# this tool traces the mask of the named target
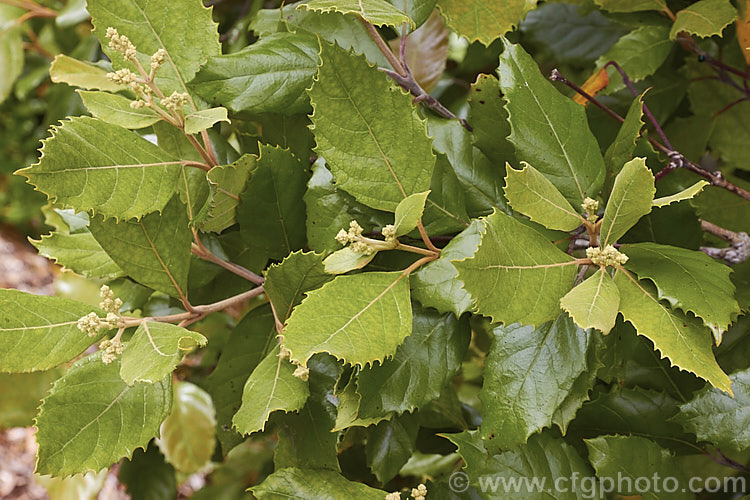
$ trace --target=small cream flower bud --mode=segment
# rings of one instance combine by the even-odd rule
[[[342,245],[346,246],[349,242],[349,237],[347,231],[343,229],[341,229],[337,234],[335,238],[337,242],[338,242]]]
[[[393,493],[389,493],[385,496],[385,500],[401,500],[401,493],[399,492],[391,492]]]
[[[143,108],[146,106],[146,102],[142,100],[138,99],[130,102],[130,107],[133,109],[138,110]]]
[[[423,484],[419,484],[417,488],[413,488],[411,492],[411,496],[412,496],[414,500],[422,500],[426,497],[427,491],[427,487]]]
[[[291,355],[291,351],[285,347],[281,345],[279,353],[279,357],[283,359],[290,359]]]
[[[167,61],[167,53],[165,49],[161,48],[155,53],[151,56],[151,69],[156,70]]]
[[[293,374],[296,377],[304,381],[307,381],[309,377],[309,370],[307,367],[299,365],[296,369]]]
[[[382,230],[382,234],[386,241],[391,241],[395,239],[396,235],[396,230],[394,225],[390,224],[385,226]]]

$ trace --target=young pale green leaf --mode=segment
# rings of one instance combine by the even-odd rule
[[[208,232],[220,232],[236,223],[236,209],[240,202],[240,194],[245,190],[251,171],[256,167],[256,159],[254,155],[246,154],[230,165],[216,166],[208,172],[207,177],[213,191],[206,221],[201,224],[201,230]]]
[[[524,49],[503,39],[505,48],[500,57],[499,77],[501,89],[507,102],[506,106],[512,131],[508,139],[515,146],[516,154],[526,160],[553,183],[568,200],[575,206],[581,203],[586,196],[596,196],[602,186],[605,168],[597,141],[589,129],[584,108],[558,92],[540,72],[536,63]]]
[[[675,418],[687,431],[696,434],[699,440],[709,442],[723,449],[741,452],[750,447],[750,415],[747,410],[750,405],[750,369],[733,373],[730,377],[734,393],[734,397],[724,392],[710,387],[706,387],[700,391],[689,401],[680,407],[680,412]]]
[[[659,484],[650,484],[648,488],[634,486],[641,477],[658,477],[674,479],[678,485],[687,485],[688,481],[671,452],[647,438],[638,436],[601,436],[596,438],[584,440],[589,452],[589,459],[594,467],[599,478],[618,479],[613,492],[622,495],[638,495],[645,500],[686,500],[694,498],[693,494],[677,489],[677,491],[665,491]]]
[[[734,297],[735,287],[730,278],[731,268],[711,258],[703,252],[652,243],[627,244],[620,249],[630,258],[624,267],[632,271],[642,279],[650,279],[656,286],[659,300],[666,299],[672,306],[687,312],[691,312],[701,319],[713,332],[717,346],[721,341],[723,334],[732,322],[732,317],[740,313],[740,308]]]
[[[214,437],[216,421],[214,408],[210,395],[197,386],[188,382],[180,381],[173,386],[173,402],[171,412],[162,423],[160,429],[160,435],[156,442],[167,462],[173,465],[179,473],[190,474],[196,472],[208,464],[213,453],[216,441]]]
[[[105,51],[117,68],[126,67],[136,71],[134,64],[124,61],[123,55],[109,48],[106,33],[108,27],[116,27],[122,35],[127,36],[136,47],[138,59],[145,68],[149,68],[151,56],[160,49],[166,50],[167,60],[156,73],[155,82],[166,96],[176,92],[190,92],[186,84],[192,79],[200,66],[210,57],[221,54],[217,24],[213,22],[211,10],[203,6],[202,2],[155,3],[148,0],[126,0],[115,2],[107,0],[87,0],[87,6],[95,28],[94,32]]]
[[[351,427],[368,427],[393,417],[393,412],[385,416],[363,417],[359,415],[359,409],[361,397],[356,391],[356,383],[355,378],[351,378],[343,390],[338,390],[335,394],[338,400],[335,424],[333,430],[335,432],[345,430]]]
[[[594,0],[597,5],[610,12],[634,12],[652,10],[663,10],[667,8],[667,4],[666,0]]]
[[[136,281],[146,286],[179,298],[186,294],[192,235],[189,228],[185,206],[175,197],[164,209],[161,214],[156,213],[150,214],[138,221],[126,221],[118,222],[93,218],[90,223],[91,232],[103,249],[126,274]]]
[[[606,335],[613,328],[618,313],[620,300],[619,292],[610,275],[606,270],[600,268],[596,273],[574,288],[561,299],[561,307],[569,313],[577,325],[582,328],[596,328]]]
[[[579,329],[565,313],[561,313],[554,321],[546,323],[537,328],[515,324],[504,327],[500,325],[491,331],[492,343],[485,367],[485,376],[479,396],[483,406],[483,417],[481,433],[487,444],[504,449],[512,449],[527,442],[530,435],[552,425],[555,413],[569,395],[574,395],[576,381],[581,375],[598,367],[589,365],[589,352],[597,347],[596,331]],[[583,390],[583,398],[579,398],[578,407],[586,398],[590,385]],[[589,377],[589,382],[593,384],[593,377]]]
[[[416,23],[398,8],[384,0],[310,0],[307,2],[299,5],[297,9],[306,9],[312,11],[324,13],[333,12],[339,12],[343,14],[353,14],[361,17],[371,24],[378,26],[392,26],[398,28],[404,23],[408,23],[412,29],[416,28]]]
[[[534,9],[536,5],[536,0],[508,0],[500,2],[493,0],[441,0],[438,7],[445,18],[448,26],[459,35],[465,37],[473,42],[477,40],[486,46],[502,35],[516,27],[525,16],[527,12]]]
[[[615,243],[621,237],[644,216],[651,212],[655,190],[653,173],[646,167],[645,158],[635,158],[624,165],[622,169],[615,179],[611,195],[606,207],[600,230],[600,243],[601,247]]]
[[[153,321],[145,321],[138,326],[130,341],[126,345],[123,353],[120,373],[123,380],[131,386],[136,382],[146,382],[153,383],[163,379],[173,371],[187,352],[197,345],[204,347],[208,340],[201,334],[172,324]]]
[[[467,291],[462,288],[461,282],[457,280],[458,272],[452,261],[472,257],[480,244],[481,238],[480,228],[484,226],[482,220],[474,219],[470,226],[451,240],[441,251],[440,258],[423,266],[411,277],[412,297],[424,305],[434,308],[441,312],[453,312],[456,316],[460,316],[471,309],[472,300]]]
[[[386,360],[380,364],[362,369],[357,380],[357,392],[360,396],[360,402],[357,414],[358,418],[385,418],[392,412],[399,414],[406,412],[412,412],[439,398],[442,390],[457,375],[463,361],[471,335],[467,316],[460,320],[450,313],[439,314],[430,309],[415,308],[414,312],[412,333],[396,351],[392,359]]]
[[[279,317],[280,321],[285,322],[291,314],[293,309],[302,301],[306,292],[320,287],[332,279],[323,267],[323,255],[311,252],[305,253],[301,251],[288,255],[281,263],[270,266],[266,272],[266,278],[264,284],[264,289]]]
[[[654,343],[654,347],[676,367],[692,373],[727,393],[732,394],[731,384],[729,378],[718,365],[711,349],[711,342],[706,330],[694,320],[670,310],[660,302],[656,295],[644,281],[637,281],[625,271],[618,270],[613,279],[620,292],[620,311],[625,319],[635,327],[638,334],[647,337]]]
[[[448,434],[443,436],[458,446],[458,453],[464,459],[466,473],[471,484],[479,488],[482,483],[490,485],[489,480],[505,479],[509,485],[511,481],[527,480],[529,485],[534,480],[548,484],[563,484],[572,477],[589,477],[592,473],[589,466],[580,456],[576,450],[562,439],[553,437],[548,431],[532,436],[527,444],[515,450],[497,454],[487,450],[478,431],[465,431],[459,434]],[[554,498],[561,500],[575,500],[584,498],[583,492],[580,488],[578,491],[555,492]],[[510,498],[504,488],[499,488],[494,492],[488,491],[480,497],[489,500],[499,500]],[[522,498],[535,499],[551,498],[545,490],[537,494],[530,494]]]
[[[391,83],[384,74],[368,64],[364,58],[347,52],[327,43],[321,43],[321,64],[309,94],[315,111],[311,118],[317,145],[315,149],[326,160],[336,179],[337,186],[352,195],[359,201],[376,209],[394,211],[399,202],[411,194],[424,192],[429,189],[435,162],[431,141],[427,135],[425,123],[419,116],[408,95],[391,88]]]
[[[139,109],[135,109],[130,106],[130,102],[135,102],[123,96],[101,91],[77,91],[87,109],[94,117],[110,124],[119,126],[128,129],[141,129],[152,125],[161,119],[150,107],[144,107]]]
[[[527,216],[532,220],[543,225],[549,229],[571,231],[585,222],[583,218],[548,179],[527,163],[523,162],[524,166],[523,170],[516,170],[506,163],[506,182],[504,190],[506,198],[514,210]]]
[[[643,103],[643,93],[638,98],[634,99],[629,108],[624,121],[619,130],[615,139],[606,150],[604,158],[607,173],[603,190],[608,199],[614,180],[621,170],[624,164],[630,161],[636,146],[636,142],[640,136],[640,132],[644,124],[642,119],[643,115],[642,105]]]
[[[4,101],[10,94],[16,79],[20,76],[23,71],[25,57],[24,52],[21,26],[16,24],[15,19],[19,18],[23,15],[25,11],[17,6],[5,4],[0,7],[0,103]]]
[[[216,434],[221,444],[224,456],[243,439],[232,428],[232,419],[242,403],[243,387],[253,371],[272,349],[276,342],[276,330],[273,316],[270,306],[266,305],[251,310],[232,330],[229,338],[223,348],[216,367],[207,378],[203,386],[210,394],[216,410]]]
[[[190,134],[196,134],[211,127],[219,122],[231,122],[228,118],[227,109],[223,107],[216,107],[188,113],[185,117],[185,133]]]
[[[405,465],[416,449],[417,435],[420,427],[417,415],[406,413],[380,422],[369,430],[365,450],[368,466],[381,483],[386,483],[395,477],[401,468]]]
[[[92,211],[107,218],[128,219],[163,209],[173,194],[180,171],[181,161],[133,132],[92,118],[78,117],[63,122],[61,126],[52,126],[52,137],[43,141],[40,162],[18,171],[38,190],[46,194],[49,199],[59,205],[73,208],[77,211]]]
[[[734,22],[737,16],[737,12],[729,0],[701,0],[677,12],[676,19],[672,26],[670,33],[670,38],[674,40],[680,32],[686,32],[702,38],[717,35],[721,35],[722,31],[730,24]]]
[[[371,262],[378,252],[374,251],[369,254],[355,251],[350,247],[346,247],[332,253],[325,259],[324,264],[326,273],[334,275],[343,274],[353,270],[360,269],[364,267]]]
[[[251,487],[250,491],[260,500],[273,500],[281,498],[313,498],[321,500],[332,500],[336,498],[364,500],[383,500],[386,493],[360,483],[349,481],[337,472],[317,469],[285,468],[277,471],[270,475],[259,485]]]
[[[621,38],[604,54],[597,61],[597,66],[602,67],[610,61],[616,61],[626,73],[631,81],[637,82],[655,73],[664,62],[669,54],[674,44],[669,38],[669,27],[665,25],[645,25],[637,28]],[[619,72],[613,69],[610,71],[611,79],[607,89],[612,92],[624,86]]]
[[[0,371],[14,373],[46,370],[67,362],[82,352],[100,337],[91,338],[77,328],[78,319],[96,310],[102,318],[106,315],[102,312],[84,303],[57,297],[38,296],[11,289],[0,289]]]
[[[41,255],[55,261],[58,265],[89,278],[114,279],[124,274],[120,268],[105,252],[89,231],[80,233],[70,234],[54,232],[48,235],[44,235],[38,240],[29,240],[37,249]]]
[[[259,41],[235,53],[210,57],[189,85],[196,93],[211,103],[218,103],[235,112],[262,113],[281,113],[287,115],[306,112],[310,109],[309,99],[305,91],[311,85],[313,77],[317,71],[319,46],[318,40],[314,35],[301,31],[297,33],[283,32],[265,36]]]
[[[333,431],[337,410],[334,389],[342,373],[342,366],[330,355],[318,355],[310,360],[309,384],[310,394],[304,406],[299,413],[289,413],[276,416],[278,442],[274,449],[274,465],[276,470],[291,467],[308,467],[340,471],[338,452],[339,433]]]
[[[305,164],[286,149],[260,144],[260,155],[252,172],[245,191],[241,194],[237,215],[242,239],[252,247],[261,249],[273,258],[280,259],[292,252],[303,247],[305,242],[305,206],[302,198],[307,182],[307,174]]]
[[[279,356],[279,348],[277,344],[257,366],[247,380],[243,389],[241,406],[232,419],[235,428],[243,435],[263,430],[271,413],[276,411],[293,412],[299,411],[304,405],[310,393],[308,383],[293,375],[296,366]]]
[[[171,377],[153,384],[144,383],[128,386],[120,377],[120,364],[117,360],[109,364],[103,364],[100,354],[94,354],[76,362],[55,384],[43,402],[35,422],[38,449],[36,472],[61,477],[91,471],[98,472],[125,457],[130,457],[136,448],[145,448],[150,440],[157,435],[161,423],[169,413],[172,399],[171,388]]]
[[[319,289],[311,291],[298,307],[294,309],[284,331],[284,346],[291,351],[291,359],[304,364],[317,352],[327,352],[349,364],[363,366],[393,355],[397,348],[412,331],[412,317],[408,276],[400,272],[371,272],[354,275],[339,276]]]
[[[417,193],[410,195],[402,200],[397,206],[395,212],[395,220],[394,225],[397,237],[405,235],[415,229],[420,221],[424,212],[426,200],[430,192],[429,190],[422,193]]]
[[[477,311],[497,322],[508,324],[519,322],[523,324],[539,325],[557,317],[560,310],[560,299],[571,289],[577,266],[575,260],[550,243],[542,234],[501,212],[496,212],[484,219],[481,244],[472,258],[452,261],[458,272],[458,279],[463,282],[463,287],[471,296]]]
[[[52,82],[57,83],[65,83],[69,85],[89,90],[96,89],[109,92],[117,92],[122,90],[122,86],[118,85],[114,83],[106,77],[107,71],[90,63],[78,60],[63,54],[59,54],[53,60],[50,67],[50,77]]]
[[[702,180],[675,194],[658,198],[653,200],[653,207],[663,207],[678,202],[694,198],[697,195],[702,191],[705,186],[709,185],[709,182]]]

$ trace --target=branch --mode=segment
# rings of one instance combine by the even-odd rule
[[[195,255],[204,260],[214,263],[247,280],[258,285],[262,285],[264,281],[262,277],[245,268],[244,267],[234,263],[226,261],[215,255],[198,240],[197,243],[193,243],[191,247],[191,252]]]
[[[750,193],[742,188],[726,180],[720,172],[711,172],[690,161],[679,152],[670,149],[652,137],[647,138],[651,144],[669,157],[670,161],[668,165],[660,171],[655,174],[655,181],[659,180],[673,170],[677,168],[683,168],[692,172],[706,179],[711,185],[725,189],[745,199],[750,201]],[[562,76],[558,70],[554,69],[551,74],[550,79],[553,81],[558,81],[564,84],[589,101],[601,109],[607,114],[620,122],[624,122],[624,118],[614,111],[596,99],[585,91]]]
[[[701,229],[728,242],[730,246],[725,248],[705,247],[700,247],[701,251],[714,258],[723,260],[730,264],[738,264],[750,258],[750,236],[744,232],[737,233],[726,229],[704,220],[701,220]]]

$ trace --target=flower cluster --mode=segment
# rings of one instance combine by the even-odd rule
[[[103,285],[100,290],[100,298],[102,299],[99,305],[101,309],[107,313],[105,318],[99,317],[94,311],[80,318],[77,323],[78,329],[86,333],[91,337],[97,336],[101,328],[111,329],[119,326],[120,322],[119,310],[122,305],[122,301],[118,298],[114,298],[114,293],[107,285]]]
[[[165,49],[161,48],[151,56],[151,70],[155,72],[157,70],[166,62],[167,58],[167,53]]]
[[[102,300],[99,305],[101,309],[109,313],[113,313],[115,314],[119,313],[119,309],[122,307],[123,303],[121,299],[115,298],[114,293],[107,285],[103,285],[100,290],[100,296]]]
[[[394,225],[390,224],[382,227],[382,234],[386,242],[395,242],[396,236],[396,229]]]
[[[592,223],[595,223],[597,219],[597,213],[599,206],[599,202],[587,196],[584,200],[581,206],[587,215],[587,220]]]
[[[112,339],[113,340],[107,339],[101,341],[99,345],[99,349],[103,351],[102,358],[102,363],[109,364],[114,361],[117,357],[117,355],[122,354],[124,347],[120,340],[119,335]]]
[[[427,493],[427,487],[423,484],[419,484],[416,488],[411,489],[411,497],[415,500],[425,500]],[[385,500],[401,500],[401,492],[393,492],[385,495]]]
[[[106,75],[108,79],[116,84],[121,85],[129,86],[134,89],[138,89],[139,83],[137,75],[128,69],[119,69],[114,72],[110,72]]]
[[[296,377],[306,382],[309,378],[309,368],[306,367],[299,364],[293,374]]]
[[[590,247],[586,249],[586,254],[593,264],[601,266],[613,266],[624,265],[628,260],[628,256],[618,251],[613,245],[608,245],[603,249],[596,247]]]
[[[109,47],[113,50],[121,53],[125,59],[132,62],[136,62],[137,56],[136,48],[127,36],[121,35],[119,34],[117,29],[112,27],[108,27],[105,35],[109,40]]]
[[[335,238],[341,245],[348,245],[351,250],[357,253],[361,253],[368,256],[373,254],[373,252],[383,250],[390,250],[396,248],[398,244],[396,237],[395,227],[392,225],[385,226],[382,231],[385,241],[365,237],[362,235],[363,229],[356,220],[351,220],[348,231],[342,228],[338,233]]]
[[[175,91],[169,96],[164,98],[160,101],[161,105],[165,107],[168,111],[174,112],[181,111],[183,107],[187,104],[189,97],[188,93],[179,93]]]

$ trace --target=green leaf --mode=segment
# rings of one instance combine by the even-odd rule
[[[44,140],[40,162],[18,171],[38,190],[43,192],[54,203],[80,211],[93,210],[96,214],[119,219],[139,218],[147,213],[162,210],[174,193],[182,162],[133,132],[92,118],[78,117],[64,121],[61,126],[53,126],[51,138]]]
[[[319,160],[312,168],[313,173],[308,183],[308,187],[304,195],[307,215],[306,225],[308,243],[311,249],[320,252],[326,251],[333,252],[342,247],[334,238],[342,228],[348,228],[350,220],[357,220],[366,231],[376,227],[381,228],[392,221],[392,214],[376,211],[358,202],[348,194],[337,188],[333,181],[333,177],[329,170]]]
[[[470,114],[469,121],[473,128],[473,144],[493,162],[501,164],[508,162],[515,163],[515,154],[513,146],[507,139],[511,132],[508,120],[508,113],[504,107],[506,102],[501,93],[498,79],[494,75],[480,74],[472,85],[468,102],[470,107]]]
[[[55,261],[58,265],[89,278],[114,279],[124,274],[117,264],[109,257],[91,233],[87,230],[86,232],[71,234],[66,234],[59,232],[54,232],[48,235],[44,235],[38,240],[29,240],[37,249],[41,255]]]
[[[334,432],[342,431],[351,427],[368,427],[382,421],[393,417],[393,414],[389,414],[385,417],[381,416],[373,417],[361,417],[358,415],[361,397],[356,391],[356,379],[352,377],[346,385],[343,390],[338,389],[335,395],[338,400],[335,425],[333,429]]]
[[[365,451],[367,458],[367,464],[381,483],[386,483],[395,477],[415,451],[419,424],[417,416],[408,413],[380,422],[368,431]]]
[[[314,498],[318,500],[334,500],[346,498],[361,500],[383,500],[385,492],[365,485],[347,480],[337,472],[315,469],[287,468],[276,471],[270,475],[259,485],[255,486],[250,489],[259,500],[291,498]]]
[[[304,9],[312,11],[324,13],[329,12],[339,12],[343,14],[353,14],[361,17],[370,23],[377,26],[392,26],[398,28],[404,23],[408,23],[412,29],[416,28],[416,23],[400,10],[384,0],[310,0],[307,2],[299,5],[296,9]]]
[[[400,11],[404,12],[419,26],[426,22],[434,10],[438,0],[387,0]]]
[[[152,125],[161,119],[150,107],[144,107],[140,109],[135,109],[130,106],[132,100],[120,95],[99,91],[80,91],[79,89],[78,93],[87,109],[94,117],[107,123],[129,129],[138,129],[147,127]]]
[[[628,110],[625,120],[621,126],[614,140],[607,149],[604,156],[607,173],[603,190],[609,198],[615,177],[619,174],[624,164],[630,161],[633,157],[633,153],[642,128],[644,124],[642,119],[643,115],[642,105],[643,101],[643,93],[639,97],[633,100]]]
[[[553,417],[568,396],[577,396],[575,384],[581,375],[598,367],[589,365],[589,351],[597,349],[597,332],[578,328],[564,312],[553,321],[537,327],[516,325],[498,326],[491,331],[492,343],[485,367],[485,376],[479,396],[483,406],[482,436],[488,444],[503,449],[512,449],[527,442],[528,437],[553,423]],[[583,390],[583,399],[579,399],[576,410],[587,396],[590,385]]]
[[[349,247],[345,247],[329,255],[324,262],[326,273],[334,275],[343,274],[356,269],[360,269],[364,267],[374,259],[378,252],[374,251],[369,254],[358,252]]]
[[[218,122],[230,122],[227,113],[227,109],[223,107],[215,107],[212,108],[188,113],[185,117],[185,133],[190,134],[196,134],[202,131],[210,128]]]
[[[429,190],[422,193],[416,193],[408,196],[398,203],[395,212],[395,220],[394,225],[397,237],[404,236],[416,228],[421,219],[424,212],[426,200],[430,192]]]
[[[527,444],[514,451],[507,451],[501,454],[492,454],[486,449],[477,431],[465,431],[459,434],[448,434],[443,436],[458,446],[458,451],[466,465],[464,470],[471,484],[480,489],[482,484],[489,486],[493,480],[501,486],[493,491],[489,487],[480,498],[493,499],[502,499],[509,498],[508,490],[501,487],[513,481],[523,485],[527,480],[529,484],[566,484],[560,478],[568,480],[572,477],[590,477],[592,473],[588,465],[580,456],[574,448],[561,439],[553,437],[547,432],[536,435],[530,438]],[[554,498],[561,500],[588,498],[582,488],[570,488],[565,491],[554,491]],[[518,490],[526,493],[522,498],[533,500],[550,498],[550,493],[544,487],[537,491],[531,488]]]
[[[504,190],[506,199],[514,210],[527,216],[532,220],[543,225],[549,229],[571,231],[581,225],[585,221],[551,182],[528,163],[522,162],[525,167],[521,170],[516,170],[506,163],[506,184]]]
[[[471,334],[467,317],[460,321],[451,313],[440,314],[431,310],[415,307],[412,332],[397,349],[392,359],[387,359],[378,365],[362,368],[357,381],[357,393],[361,396],[357,416],[364,419],[385,417],[392,412],[400,414],[418,409],[439,398],[442,390],[458,374],[466,352]]]
[[[0,371],[8,373],[28,372],[49,369],[69,361],[81,353],[100,337],[91,338],[77,328],[77,320],[95,310],[103,317],[104,313],[93,307],[80,302],[57,297],[38,296],[11,289],[0,289]]]
[[[600,244],[602,248],[607,245],[614,244],[620,238],[644,216],[651,212],[653,199],[655,191],[653,175],[646,165],[645,158],[635,158],[624,165],[622,169],[615,179],[611,195],[606,207],[600,230]]]
[[[271,112],[287,115],[308,112],[310,108],[309,99],[305,91],[311,85],[313,77],[317,71],[319,45],[316,37],[301,31],[297,34],[284,32],[265,36],[259,41],[236,53],[210,57],[190,84],[196,93],[211,103],[221,104],[234,112],[263,113]]]
[[[117,265],[134,280],[146,286],[175,297],[184,297],[186,292],[192,235],[189,229],[186,210],[178,198],[174,198],[164,209],[161,214],[156,213],[150,214],[138,221],[121,221],[91,219],[90,230],[97,241]]]
[[[653,204],[654,207],[662,207],[670,205],[670,204],[694,198],[698,194],[702,191],[705,186],[709,185],[709,182],[702,180],[675,194],[654,199]]]
[[[211,396],[216,410],[217,427],[216,433],[225,455],[243,439],[232,429],[232,419],[242,403],[242,394],[245,383],[253,371],[271,350],[276,341],[276,329],[270,306],[266,305],[252,310],[233,328],[229,338],[222,349],[220,358],[215,368],[207,378],[204,386]]]
[[[667,8],[666,0],[594,0],[597,5],[610,12],[633,12],[651,10],[663,10]]]
[[[296,367],[286,359],[279,357],[279,348],[277,344],[257,366],[245,383],[242,396],[242,404],[232,419],[235,428],[243,435],[264,430],[270,414],[276,411],[293,412],[299,411],[304,405],[310,393],[308,383],[293,375]]]
[[[20,25],[15,25],[15,19],[20,17],[26,11],[17,7],[6,5],[0,6],[0,104],[10,95],[16,79],[20,76],[23,71],[25,55],[23,45],[22,30]]]
[[[280,415],[276,422],[278,426],[278,442],[274,449],[274,465],[276,470],[288,467],[307,467],[339,471],[338,445],[339,433],[332,432],[336,417],[336,410],[334,388],[341,374],[342,368],[332,356],[320,355],[311,358],[309,379],[310,395],[300,413]]]
[[[632,271],[642,279],[650,279],[656,286],[659,300],[666,300],[675,308],[694,313],[698,317],[713,331],[718,346],[724,333],[732,322],[732,317],[740,313],[740,308],[734,297],[735,286],[730,279],[731,268],[711,258],[702,252],[652,243],[626,244],[620,249],[630,258],[624,267]]]
[[[610,61],[616,61],[626,73],[631,81],[637,82],[655,73],[664,62],[671,51],[674,43],[669,37],[669,26],[660,24],[641,26],[620,38],[610,49],[597,60],[597,66],[602,67]],[[624,86],[619,72],[614,69],[609,70],[611,80],[607,88],[610,93]]]
[[[197,386],[188,382],[180,381],[173,386],[173,402],[171,411],[161,425],[160,430],[160,437],[156,441],[167,462],[173,465],[178,472],[185,474],[191,474],[200,470],[210,461],[215,445],[215,411],[210,395]]]
[[[651,291],[646,282],[637,282],[624,271],[618,270],[614,279],[620,293],[620,311],[625,319],[635,327],[638,334],[647,337],[654,343],[654,347],[675,366],[706,380],[714,386],[731,394],[731,388],[729,378],[718,365],[712,352],[710,339],[706,331],[694,320],[670,310],[660,303],[655,293]]]
[[[463,289],[462,284],[457,278],[459,273],[452,261],[472,257],[480,244],[481,238],[480,228],[484,227],[482,221],[475,219],[470,226],[455,237],[443,248],[440,254],[440,258],[421,267],[411,276],[412,297],[426,306],[432,307],[441,312],[453,312],[456,316],[460,316],[471,309],[472,303],[471,297],[467,291]]]
[[[130,341],[126,344],[122,359],[122,364],[120,373],[123,380],[130,385],[136,382],[148,382],[153,383],[161,380],[172,372],[180,362],[185,353],[197,345],[205,346],[207,339],[201,334],[172,324],[153,321],[145,321],[138,326]]]
[[[349,364],[362,366],[392,356],[397,348],[412,331],[412,317],[408,276],[400,272],[371,272],[355,275],[337,276],[334,280],[309,293],[299,306],[294,309],[284,331],[284,346],[291,351],[291,359],[304,365],[316,352],[327,352]]]
[[[633,486],[641,477],[661,477],[676,481],[678,486],[687,484],[687,479],[672,453],[650,440],[639,436],[601,436],[597,438],[585,440],[589,453],[589,459],[596,470],[597,475],[602,481],[602,486],[613,486],[612,492],[624,495],[640,495],[644,500],[689,499],[694,498],[693,494],[682,491],[669,491],[664,489],[657,483],[650,483],[647,488]],[[615,477],[620,484],[615,484]]]
[[[702,38],[721,34],[728,25],[734,22],[737,16],[737,12],[729,0],[701,0],[677,12],[676,19],[670,31],[670,38],[674,40],[680,32],[686,32]]]
[[[136,46],[138,59],[145,68],[150,67],[150,56],[160,49],[167,51],[167,61],[156,73],[155,82],[166,96],[175,92],[189,92],[186,83],[192,80],[200,65],[204,63],[208,57],[221,54],[217,23],[212,22],[211,10],[204,7],[201,2],[155,3],[148,0],[125,0],[114,3],[107,0],[88,0],[87,5],[95,28],[94,32],[108,56],[116,67],[126,67],[136,71],[133,63],[125,62],[122,54],[110,49],[105,35],[108,27],[115,27]]]
[[[307,182],[306,165],[288,151],[281,148],[260,144],[261,153],[251,174],[245,192],[240,195],[240,202],[237,212],[241,236],[251,247],[258,248],[273,258],[280,259],[292,252],[303,247],[305,242],[305,206],[302,198]]]
[[[516,154],[526,160],[553,183],[567,199],[575,205],[580,203],[586,196],[596,196],[604,180],[604,163],[596,140],[588,127],[585,109],[567,97],[560,94],[540,72],[536,62],[520,46],[503,39],[505,48],[500,58],[499,76],[501,89],[507,102],[506,106],[512,131],[508,139],[515,146]]]
[[[536,0],[509,0],[501,2],[490,0],[439,0],[438,4],[448,26],[459,35],[465,37],[471,42],[478,40],[486,46],[502,35],[516,27],[525,16],[527,12],[534,9],[536,5]]]
[[[36,471],[41,474],[49,474],[57,478],[90,471],[98,472],[125,457],[130,457],[136,448],[145,448],[152,437],[157,435],[160,424],[169,413],[171,404],[171,377],[154,384],[140,383],[130,387],[119,377],[120,365],[118,360],[104,365],[99,354],[94,354],[75,363],[62,378],[57,381],[43,402],[35,423],[37,428],[36,439],[39,446]]]
[[[471,221],[466,209],[466,198],[464,189],[445,155],[439,154],[437,158],[430,186],[430,194],[427,199],[422,220],[427,233],[433,235],[451,233],[465,229]]]
[[[117,476],[120,483],[125,485],[127,493],[133,498],[145,500],[169,500],[176,498],[178,494],[174,468],[165,461],[157,446],[152,442],[145,451],[136,448],[131,459],[127,459],[122,462]]]
[[[425,123],[419,116],[408,95],[391,88],[391,83],[383,73],[368,65],[363,57],[354,55],[327,43],[321,43],[321,64],[309,94],[314,108],[311,119],[317,144],[315,150],[324,157],[336,178],[337,186],[355,197],[358,201],[377,209],[393,211],[401,200],[412,194],[428,191],[435,161],[430,140],[427,135]]]
[[[58,15],[55,19],[55,22],[59,27],[64,28],[71,27],[89,19],[90,17],[86,8],[86,0],[71,0],[61,9]]]
[[[288,319],[294,309],[303,299],[306,292],[319,288],[333,278],[326,273],[323,264],[323,255],[311,252],[305,253],[300,251],[288,255],[281,263],[270,266],[266,272],[266,278],[263,285],[266,294],[273,305],[282,323]]]
[[[54,59],[51,64],[49,72],[52,82],[57,83],[65,83],[71,86],[79,87],[85,89],[96,89],[109,92],[119,92],[123,87],[114,83],[106,77],[107,71],[90,63],[78,60],[63,54],[59,54]]]
[[[240,202],[240,194],[245,190],[251,172],[255,167],[257,158],[253,155],[245,154],[233,164],[213,167],[208,173],[207,177],[213,192],[210,203],[207,220],[201,224],[201,230],[208,232],[220,232],[236,223],[236,210]]]
[[[557,248],[538,232],[503,213],[497,212],[484,219],[484,227],[480,229],[482,240],[477,251],[472,258],[452,261],[458,271],[458,279],[463,282],[465,290],[470,294],[479,313],[489,317],[495,322],[539,325],[557,317],[560,310],[560,299],[571,289],[577,266],[575,260]]]
[[[3,403],[0,407],[0,427],[7,429],[13,427],[27,427],[32,425],[40,402],[48,392],[54,381],[64,374],[64,369],[58,368],[45,371],[39,371],[30,373],[0,374],[0,393]]]
[[[689,432],[695,433],[700,441],[707,441],[722,449],[740,452],[750,447],[750,416],[747,411],[750,401],[750,370],[743,370],[732,374],[730,378],[735,396],[711,387],[706,387],[697,393],[692,400],[680,406],[680,413],[674,418]]]
[[[561,299],[561,307],[569,313],[579,327],[584,328],[596,328],[606,335],[613,328],[618,312],[620,300],[619,292],[610,275],[605,269],[600,268],[596,273],[574,288]]]

